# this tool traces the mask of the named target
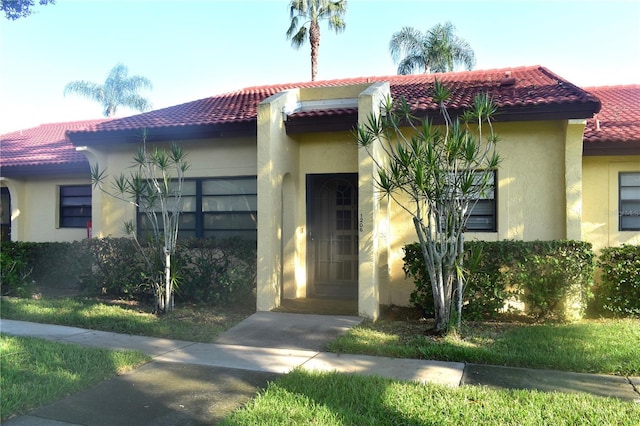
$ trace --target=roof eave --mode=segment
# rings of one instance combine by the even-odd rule
[[[190,140],[232,137],[255,136],[257,127],[256,120],[246,120],[248,121],[216,124],[193,125],[158,127],[147,129],[147,142],[163,142],[175,140]],[[138,128],[119,130],[109,130],[85,132],[67,132],[67,136],[73,145],[77,146],[107,144],[108,143],[140,143],[144,127]]]
[[[0,167],[0,176],[10,178],[14,177],[33,176],[50,175],[54,174],[61,175],[73,175],[77,174],[87,178],[90,172],[89,161],[79,163],[76,162],[72,163],[39,164],[26,165],[6,166]]]
[[[595,112],[599,110],[600,104],[596,102],[587,102],[579,104],[560,104],[510,107],[500,107],[492,119],[496,122],[511,122],[580,119],[591,118]],[[290,117],[285,123],[287,134],[316,133],[343,131],[352,131],[357,125],[357,112],[339,115]],[[444,119],[438,112],[431,110],[415,111],[417,116],[430,119],[435,124],[444,124]],[[448,111],[453,118],[460,115],[465,111],[458,109],[452,109]]]
[[[640,140],[633,141],[585,141],[583,144],[583,156],[611,156],[618,155],[622,156],[635,155],[640,155]]]

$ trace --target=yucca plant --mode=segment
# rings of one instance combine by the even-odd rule
[[[106,170],[100,170],[98,163],[91,167],[91,177],[93,185],[108,195],[132,204],[145,214],[149,227],[145,245],[141,243],[137,229],[133,221],[124,222],[125,232],[131,237],[142,256],[148,269],[148,277],[155,296],[157,309],[162,312],[171,312],[174,306],[173,295],[176,282],[171,270],[171,256],[175,253],[179,227],[179,218],[182,211],[182,196],[185,173],[189,167],[183,148],[176,143],[171,143],[168,150],[155,147],[151,149],[147,146],[147,133],[143,132],[140,148],[133,158],[132,172],[127,175],[123,173],[113,178],[110,191],[103,186],[107,176]]]
[[[379,114],[371,114],[365,124],[359,126],[357,133],[358,144],[371,156],[377,170],[373,175],[377,186],[385,196],[393,200],[412,217],[433,291],[436,325],[434,330],[438,335],[449,331],[454,289],[458,294],[458,327],[461,315],[463,283],[464,235],[467,220],[473,207],[483,195],[494,187],[493,174],[500,161],[495,148],[498,138],[493,132],[492,117],[497,110],[487,95],[476,95],[473,105],[460,116],[454,119],[448,113],[446,103],[450,96],[449,91],[436,79],[430,96],[438,103],[444,125],[435,125],[428,119],[419,119],[413,115],[410,107],[403,98],[394,103],[389,97],[384,101]],[[490,132],[483,141],[483,130],[486,126]],[[383,153],[379,156],[375,155],[376,150]]]

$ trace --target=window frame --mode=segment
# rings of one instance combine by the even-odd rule
[[[242,175],[240,176],[227,176],[192,178],[184,178],[185,183],[195,183],[194,193],[182,194],[183,203],[186,198],[194,198],[193,210],[181,212],[181,223],[178,230],[179,239],[188,238],[217,238],[236,237],[244,239],[257,241],[257,175]],[[255,197],[255,209],[239,210],[221,210],[215,211],[205,210],[204,202],[206,197],[213,198],[231,198],[241,196]],[[205,181],[237,181],[250,179],[255,182],[255,192],[237,193],[230,193],[222,191],[218,193],[204,191]],[[255,228],[237,227],[239,228],[206,227],[207,216],[215,216],[232,218],[236,215],[248,215],[255,224]],[[136,228],[140,236],[145,230],[144,223],[147,214],[137,206],[136,211]],[[191,217],[193,225],[186,228],[182,222],[185,217]],[[237,235],[224,235],[226,234],[239,234]]]
[[[11,199],[11,195],[8,187],[2,186],[0,189],[0,197],[3,199],[0,202],[2,213],[2,219],[0,219],[0,241],[11,241],[11,218],[12,214]]]
[[[92,221],[92,188],[91,184],[71,184],[67,185],[58,185],[58,228],[68,228],[77,229],[86,228],[88,223]],[[73,188],[87,190],[88,193],[80,194],[64,194],[65,191]],[[73,203],[69,204],[65,202],[71,200],[85,198],[89,197],[89,202],[80,204]],[[66,219],[76,219],[79,218],[83,223],[72,224],[66,223]],[[74,214],[64,213],[74,209],[80,209],[81,214]]]
[[[640,172],[632,171],[618,172],[618,232],[636,231],[640,231],[640,225],[636,227],[624,227],[622,217],[629,217],[640,216],[640,211],[631,209],[626,209],[624,205],[625,202],[638,203],[640,204],[640,198],[623,199],[623,188],[638,188],[640,191],[640,185],[633,185],[623,186],[623,175],[637,175],[640,181]]]
[[[480,198],[471,200],[469,204],[470,210],[465,225],[464,233],[496,233],[498,228],[498,194],[497,187],[498,171],[494,169],[491,171],[493,174],[492,198]],[[488,217],[492,218],[492,226],[488,229],[469,229],[469,219],[475,216],[476,217]],[[473,214],[474,207],[478,206],[476,201],[481,201],[486,200],[490,201],[492,208],[492,215],[482,214]],[[478,170],[477,174],[484,171]]]

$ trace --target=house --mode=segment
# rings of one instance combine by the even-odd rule
[[[475,212],[466,239],[501,240],[597,239],[596,246],[638,241],[638,230],[626,229],[627,217],[636,217],[625,212],[638,206],[634,183],[640,173],[640,156],[636,142],[606,140],[608,110],[593,91],[583,90],[541,66],[437,74],[359,78],[254,87],[125,118],[86,124],[84,128],[70,128],[66,135],[67,148],[81,153],[112,175],[127,169],[145,128],[149,144],[179,141],[188,153],[190,165],[181,226],[181,235],[201,237],[232,235],[258,241],[257,310],[272,310],[284,300],[304,297],[357,298],[359,314],[377,319],[380,304],[407,305],[414,285],[406,280],[402,269],[403,245],[415,240],[413,227],[399,206],[380,198],[373,183],[373,162],[363,150],[358,150],[352,130],[372,113],[379,113],[379,102],[387,96],[406,98],[416,114],[435,118],[439,110],[430,95],[435,76],[454,93],[448,107],[454,113],[468,107],[475,94],[487,91],[499,108],[494,129],[501,139],[498,149],[503,161],[494,176],[495,188],[483,203],[483,212]],[[2,184],[11,193],[11,239],[42,240],[38,238],[84,238],[85,226],[54,235],[42,216],[37,222],[27,213],[39,205],[28,196],[34,176],[14,173],[15,161],[2,155]],[[142,220],[134,207],[93,190],[91,194],[92,233],[97,237],[121,235],[124,220]],[[54,227],[62,231],[59,211],[67,204],[81,203],[62,189],[84,183],[88,189],[88,174],[71,181],[48,181],[59,189],[39,206],[50,216],[59,215]],[[603,166],[622,174],[624,228],[616,231],[618,210],[602,212],[600,196],[618,199],[619,187],[602,178]],[[3,135],[2,148],[13,143],[9,135]],[[620,99],[614,95],[604,99],[613,105]],[[609,145],[625,150],[610,155]],[[640,122],[637,112],[632,122]]]
[[[583,239],[592,243],[596,250],[609,246],[618,246],[624,244],[640,244],[640,85],[596,87],[584,89],[600,99],[602,103],[601,111],[587,121],[584,137],[582,165],[583,173]]]
[[[106,119],[84,121],[44,124],[34,128],[17,131],[0,136],[0,212],[2,235],[2,240],[45,242],[50,241],[71,241],[86,238],[86,222],[91,220],[91,195],[89,162],[81,152],[77,152],[66,137],[66,132],[105,122]]]

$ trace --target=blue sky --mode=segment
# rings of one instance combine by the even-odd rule
[[[12,22],[0,17],[0,133],[32,127],[42,123],[99,118],[103,108],[97,104],[76,96],[63,96],[64,85],[72,80],[87,80],[102,83],[110,69],[119,61],[128,66],[131,75],[143,75],[152,81],[154,88],[145,94],[158,109],[250,86],[310,80],[310,54],[308,44],[295,51],[285,36],[289,21],[287,0],[238,1],[206,0],[57,0],[56,5],[36,6],[36,14]],[[458,34],[470,43],[477,56],[476,70],[539,64],[580,86],[640,83],[640,1],[512,1],[348,0],[345,32],[335,35],[322,23],[318,79],[392,75],[397,71],[387,50],[391,35],[406,25],[424,31],[438,23],[450,21],[456,26]],[[123,110],[120,115],[131,115],[133,111]]]

